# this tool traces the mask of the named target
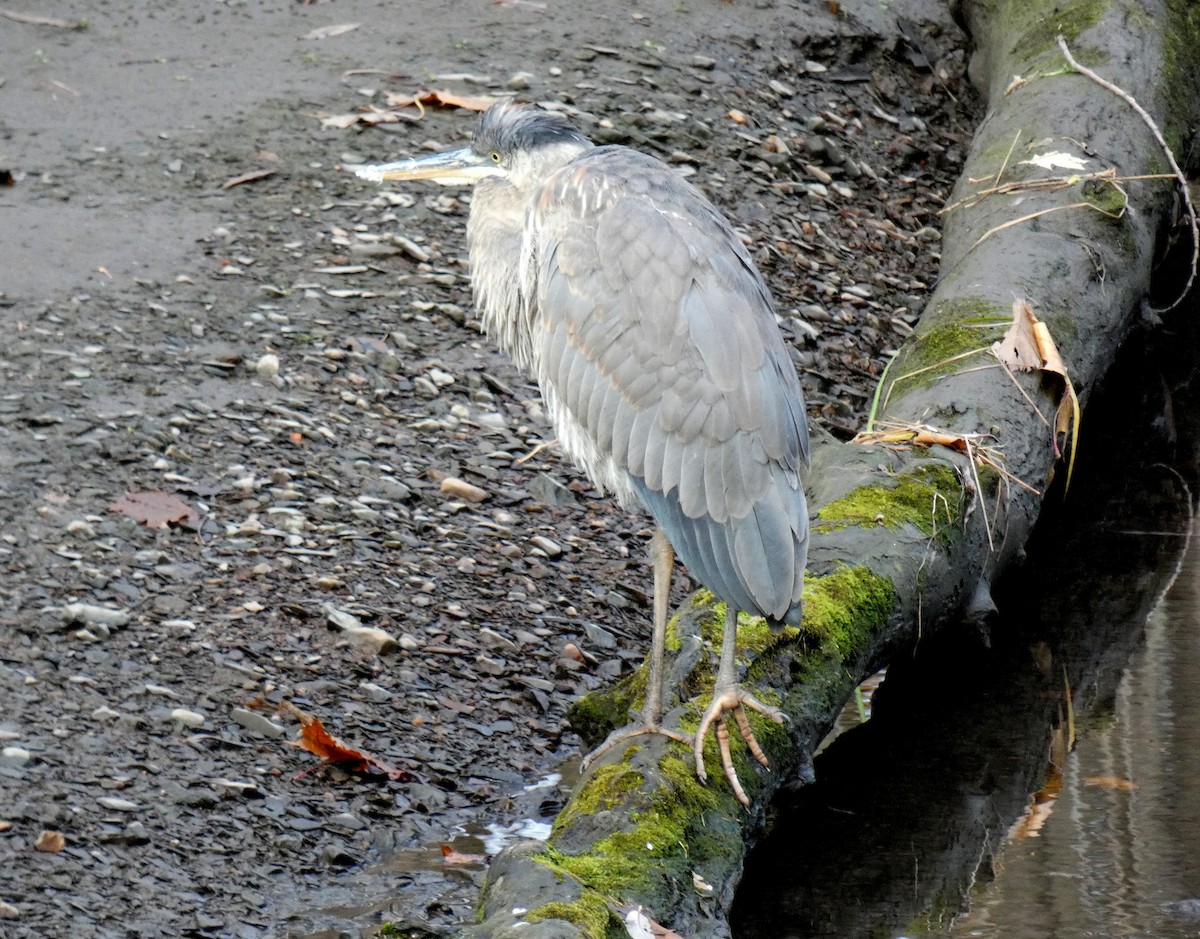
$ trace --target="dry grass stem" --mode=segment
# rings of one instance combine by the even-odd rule
[[[1156,141],[1168,160],[1179,188],[1187,213],[1192,241],[1192,254],[1189,276],[1181,293],[1172,303],[1156,312],[1166,312],[1179,305],[1188,294],[1195,279],[1200,261],[1200,227],[1190,195],[1188,182],[1163,136],[1152,117],[1130,94],[1077,61],[1070,51],[1061,33],[1057,38],[1057,42],[1068,63],[1078,72],[1125,101],[1141,118],[1152,133]]]

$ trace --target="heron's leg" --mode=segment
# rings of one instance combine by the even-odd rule
[[[656,526],[650,545],[654,579],[653,616],[653,628],[646,699],[643,715],[647,725],[658,725],[664,710],[663,689],[663,674],[665,662],[665,642],[670,600],[670,590],[674,564],[674,549],[662,528]]]
[[[586,769],[593,761],[616,744],[645,734],[658,734],[691,746],[693,740],[689,735],[663,727],[661,721],[664,710],[663,674],[665,667],[665,649],[666,629],[670,604],[670,587],[674,563],[674,549],[661,527],[656,527],[650,546],[654,575],[653,628],[646,696],[640,723],[636,722],[615,731],[584,759],[583,765]]]
[[[693,744],[697,774],[701,781],[706,781],[707,777],[703,755],[704,740],[710,727],[715,723],[714,732],[720,751],[722,765],[736,797],[744,806],[750,803],[738,779],[731,757],[727,716],[732,713],[737,723],[739,731],[753,756],[765,767],[769,764],[752,731],[745,711],[747,707],[765,715],[778,723],[783,723],[785,719],[783,712],[760,702],[737,683],[735,658],[737,631],[737,610],[728,603],[719,663],[712,700],[699,724]]]

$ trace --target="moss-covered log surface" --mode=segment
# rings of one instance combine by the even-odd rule
[[[1067,437],[1053,427],[1062,387],[1035,372],[1011,374],[989,351],[1010,325],[1014,298],[1026,299],[1056,342],[1083,408],[1080,434],[1088,433],[1087,399],[1125,337],[1153,323],[1152,306],[1173,301],[1179,282],[1157,283],[1153,273],[1179,229],[1177,187],[1169,180],[1131,180],[1164,171],[1168,163],[1150,132],[1125,101],[1069,68],[1055,42],[1061,32],[1078,59],[1130,93],[1153,117],[1177,154],[1185,151],[1200,108],[1196,87],[1200,13],[1184,0],[1129,4],[1088,0],[1065,3],[981,0],[962,9],[974,43],[972,74],[989,105],[945,218],[942,277],[917,328],[898,353],[881,387],[875,428],[922,427],[987,448],[998,470],[951,446],[817,442],[809,484],[813,527],[803,627],[773,634],[760,622],[744,618],[740,636],[746,681],[764,701],[781,705],[792,721],[782,727],[750,715],[772,767],[763,771],[734,740],[738,772],[754,805],[747,811],[734,800],[709,741],[707,786],[699,783],[686,748],[655,736],[606,755],[582,780],[545,845],[521,845],[502,854],[491,866],[481,908],[480,936],[556,937],[626,935],[619,911],[638,906],[685,937],[728,935],[726,913],[768,800],[782,787],[804,782],[810,755],[859,681],[926,634],[963,621],[985,622],[991,611],[990,584],[1021,553],[1047,493],[1063,483]],[[694,728],[715,666],[723,608],[699,593],[673,621],[671,686],[681,693],[667,722]],[[579,701],[573,718],[584,739],[596,740],[640,706],[645,680],[641,671],[613,689]],[[1087,159],[1078,179],[1052,187],[1012,187],[984,196],[984,189],[1068,174],[1026,162],[1051,151]],[[1110,168],[1121,181],[1118,202],[1098,197],[1118,190],[1085,177]]]

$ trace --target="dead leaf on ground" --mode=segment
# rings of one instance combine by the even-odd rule
[[[230,179],[223,184],[222,189],[227,190],[243,184],[270,177],[277,173],[277,169],[261,169],[248,172]]]
[[[483,864],[488,859],[486,855],[467,853],[457,851],[447,844],[441,844],[440,848],[442,855],[444,864],[452,866],[457,865]]]
[[[338,129],[345,129],[359,123],[371,126],[378,124],[406,122],[413,123],[420,121],[421,114],[381,108],[374,105],[366,105],[357,112],[318,116],[323,127]]]
[[[336,764],[348,771],[365,774],[381,773],[396,781],[410,781],[414,778],[411,773],[391,766],[373,756],[350,746],[330,734],[320,720],[288,702],[282,702],[279,708],[294,715],[301,722],[301,736],[292,745],[309,751],[329,763]]]
[[[410,95],[390,93],[385,95],[385,101],[390,107],[445,108],[455,108],[482,112],[500,99],[492,95],[469,95],[459,94],[443,89],[426,89]]]
[[[65,847],[65,836],[59,832],[48,830],[43,830],[39,835],[34,844],[35,850],[44,853],[60,853]]]
[[[72,30],[84,30],[87,24],[85,20],[69,20],[31,15],[7,10],[0,10],[0,16],[19,23],[30,25],[43,26]]]
[[[121,513],[150,528],[157,529],[185,526],[195,529],[203,517],[201,513],[174,495],[161,491],[129,491],[108,507],[109,511]]]
[[[1053,377],[1061,383],[1061,394],[1054,421],[1054,443],[1056,455],[1063,456],[1058,450],[1058,436],[1070,433],[1070,450],[1067,479],[1068,488],[1072,475],[1080,422],[1080,406],[1064,362],[1045,323],[1036,318],[1029,303],[1019,297],[1013,304],[1013,321],[1003,339],[993,345],[993,353],[1002,364],[1013,370],[1024,371],[1038,370]]]

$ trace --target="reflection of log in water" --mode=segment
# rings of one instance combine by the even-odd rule
[[[990,877],[993,854],[1047,777],[1055,736],[1062,738],[1066,674],[1077,720],[1108,711],[1129,658],[1143,640],[1146,617],[1173,577],[1186,546],[1196,468],[1200,388],[1186,384],[1195,363],[1173,361],[1170,351],[1196,348],[1195,337],[1178,337],[1128,350],[1085,416],[1077,476],[1066,499],[1050,498],[1022,571],[1010,578],[1000,598],[1002,614],[987,637],[950,630],[919,646],[913,658],[898,657],[876,697],[872,720],[840,737],[816,761],[816,782],[782,804],[772,833],[749,859],[732,917],[737,938],[894,935],[918,921],[935,930],[967,906],[968,893],[978,880]]]

